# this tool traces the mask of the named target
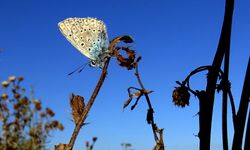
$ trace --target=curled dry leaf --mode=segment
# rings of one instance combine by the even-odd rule
[[[119,40],[125,43],[133,43],[134,41],[132,37],[128,35],[124,35],[120,37]]]
[[[128,100],[126,100],[123,106],[123,110],[124,109],[129,105],[132,100],[133,96],[130,96]]]
[[[70,105],[72,109],[72,113],[73,119],[76,125],[78,123],[83,113],[85,107],[84,98],[81,96],[72,94],[70,98]]]
[[[135,51],[130,49],[129,47],[123,47],[119,48],[118,46],[118,48],[114,50],[114,54],[117,58],[117,60],[120,66],[125,67],[129,70],[133,69],[134,67],[135,69],[135,61],[134,63],[135,57]],[[120,49],[126,52],[127,56],[127,57],[122,56],[121,52],[120,54],[119,51]]]

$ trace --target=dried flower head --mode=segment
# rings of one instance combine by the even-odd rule
[[[41,111],[40,116],[42,118],[46,117],[46,115],[43,111],[42,113]]]
[[[25,79],[21,76],[20,76],[16,79],[20,82],[24,80]]]
[[[18,99],[22,96],[18,93],[15,93],[14,96],[17,100]]]
[[[1,99],[5,100],[8,99],[8,95],[5,93],[4,92],[1,96]]]
[[[9,86],[9,82],[8,81],[4,81],[1,83],[2,87],[7,88]]]
[[[135,69],[135,51],[130,49],[129,47],[121,47],[123,48],[118,47],[114,50],[114,54],[117,58],[117,60],[120,66],[125,67],[129,70],[133,69],[134,67]],[[120,49],[126,52],[127,56],[128,57],[123,57],[121,53],[119,53],[119,51]]]
[[[46,108],[46,113],[50,115],[52,118],[55,114],[50,108]]]
[[[76,124],[78,123],[83,113],[85,107],[84,98],[81,96],[72,94],[70,98],[70,107],[71,105],[73,119]]]
[[[95,142],[97,141],[97,137],[93,137],[92,141],[93,139],[93,142]]]
[[[173,100],[173,103],[178,106],[185,107],[187,105],[189,105],[190,93],[189,93],[187,88],[183,86],[179,87],[176,87],[173,92],[172,96]]]
[[[27,97],[25,97],[20,100],[20,104],[26,105],[30,104],[30,102]]]
[[[42,107],[41,106],[41,101],[37,99],[38,100],[34,100],[33,102],[35,106],[35,109],[38,111],[40,111]]]
[[[62,131],[63,129],[64,131],[64,127],[60,122],[57,126],[58,129]]]
[[[10,76],[8,79],[9,81],[14,82],[16,79],[16,77],[14,76]]]

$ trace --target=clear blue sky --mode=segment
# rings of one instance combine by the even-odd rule
[[[166,148],[175,150],[190,149],[198,149],[199,141],[194,135],[198,133],[198,117],[193,117],[198,111],[198,100],[191,96],[190,106],[183,109],[178,108],[173,105],[171,95],[176,80],[183,80],[189,72],[199,66],[211,64],[217,46],[223,19],[225,0],[157,0],[153,1],[149,0],[125,0],[121,1],[113,0],[104,1],[64,0],[57,1],[45,0],[38,1],[28,0],[23,1],[17,0],[0,0],[0,46],[1,50],[0,57],[0,81],[4,80],[11,75],[21,75],[25,77],[24,87],[35,87],[36,97],[42,99],[43,105],[51,107],[56,112],[56,118],[65,124],[64,132],[55,131],[50,139],[50,148],[53,149],[53,145],[59,143],[67,143],[71,135],[74,125],[71,119],[69,101],[68,97],[71,92],[82,95],[88,100],[102,70],[88,67],[80,74],[69,76],[67,74],[88,60],[75,49],[61,34],[57,26],[58,22],[69,17],[96,17],[106,23],[110,40],[118,35],[128,34],[134,37],[135,41],[133,47],[143,59],[140,63],[141,76],[146,88],[156,91],[150,95],[155,112],[155,119],[159,127],[165,128],[164,139]],[[152,132],[150,127],[145,120],[147,108],[146,102],[142,98],[136,109],[132,112],[128,109],[123,112],[122,108],[124,101],[128,98],[126,89],[130,86],[138,86],[133,71],[128,71],[116,65],[116,60],[112,60],[108,72],[108,76],[90,112],[87,121],[91,123],[83,128],[75,145],[75,149],[82,149],[85,141],[97,136],[96,150],[121,150],[120,142],[130,142],[136,150],[151,150],[154,144]],[[247,63],[250,52],[250,17],[250,0],[236,0],[232,34],[230,79],[232,83],[232,89],[236,102],[236,107],[238,105]],[[221,149],[221,97],[219,93],[215,102],[212,135],[212,149]],[[205,72],[192,79],[192,86],[200,89],[205,86]],[[232,130],[231,115],[229,115],[229,130]],[[232,139],[232,132],[230,132],[229,137],[230,143]]]

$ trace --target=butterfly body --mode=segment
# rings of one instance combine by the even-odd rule
[[[91,60],[91,64],[90,65],[94,67],[98,67],[102,68],[106,60],[109,55],[108,47],[109,45],[106,27],[104,23],[100,20],[98,20],[95,18],[69,18],[62,21],[58,24],[59,28],[62,33],[70,43],[84,55]]]

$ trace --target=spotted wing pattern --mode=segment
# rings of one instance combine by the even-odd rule
[[[98,20],[95,18],[69,18],[62,21],[58,24],[59,28],[62,33],[70,43],[84,55],[89,58],[92,62],[97,63],[97,66],[102,66],[104,61],[104,57],[108,52],[108,39],[106,27],[104,23],[100,20]]]

